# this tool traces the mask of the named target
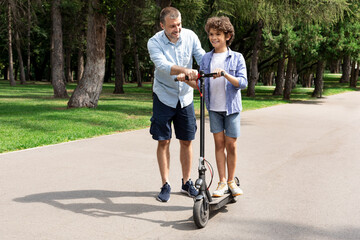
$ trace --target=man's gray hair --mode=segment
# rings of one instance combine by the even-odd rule
[[[181,14],[179,10],[173,7],[167,7],[163,9],[162,10],[160,13],[160,22],[163,24],[165,24],[165,19],[169,14],[170,19],[176,19],[182,16],[181,15]]]

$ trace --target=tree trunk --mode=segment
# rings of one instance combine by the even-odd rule
[[[272,86],[273,84],[273,80],[274,72],[270,70],[266,72],[265,71],[263,78],[263,84],[266,86]]]
[[[292,89],[296,88],[296,87],[298,80],[299,76],[297,72],[297,69],[296,58],[293,59],[294,62],[293,66],[291,80],[292,78]]]
[[[68,103],[68,108],[77,108],[82,107],[97,108],[98,102],[102,88],[105,71],[105,53],[106,31],[106,17],[100,10],[100,0],[91,0],[89,6],[89,12],[87,32],[87,47],[86,54],[87,56],[84,74],[82,79],[74,91]]]
[[[258,68],[258,62],[259,54],[262,42],[261,43],[263,25],[263,21],[259,20],[257,24],[257,29],[254,46],[253,47],[253,51],[251,59],[250,74],[249,80],[248,83],[247,96],[250,97],[255,97],[255,86],[258,80],[259,75]]]
[[[10,85],[13,86],[17,85],[16,84],[14,76],[13,61],[12,41],[12,18],[11,3],[9,0],[8,5],[8,41],[9,67],[9,72],[8,77],[10,81]]]
[[[132,45],[133,53],[135,68],[135,73],[137,84],[138,87],[142,87],[142,83],[140,67],[138,52],[137,39],[136,33],[136,29],[133,27],[131,29],[132,41]],[[134,1],[133,2],[132,7],[134,15],[133,13],[131,16],[132,26],[137,26],[138,25],[136,17],[137,17]]]
[[[138,50],[136,38],[136,34],[134,30],[133,31],[133,41],[134,46],[133,49],[133,53],[135,65],[135,73],[137,84],[138,87],[142,87],[142,82],[140,68],[138,52]],[[132,29],[134,29],[133,27]]]
[[[342,69],[342,76],[340,80],[340,83],[348,83],[350,80],[351,64],[351,59],[350,55],[346,55],[343,60]]]
[[[303,87],[310,88],[312,85],[313,74],[310,72],[306,72],[303,74],[302,85]]]
[[[84,56],[83,49],[81,47],[78,49],[78,53],[77,68],[77,81],[79,82],[83,76],[84,70]]]
[[[353,67],[350,83],[350,87],[356,88],[357,87],[357,83],[359,75],[359,69],[358,62],[354,61],[353,66]]]
[[[116,34],[115,43],[115,88],[113,93],[116,94],[123,94],[124,92],[123,86],[124,82],[124,78],[123,57],[123,42],[124,14],[124,10],[121,8],[117,8],[116,13],[116,31],[115,36]]]
[[[83,43],[85,42],[86,30],[85,32],[86,26],[86,18],[88,11],[88,5],[86,4],[84,4],[82,8],[80,13],[81,17],[81,21],[79,23],[79,30],[80,34],[79,38],[80,38],[78,49],[77,58],[77,82],[80,82],[83,76],[84,72],[85,59],[84,54],[85,54],[84,47],[85,47]]]
[[[65,74],[66,78],[66,81],[69,82],[74,82],[73,77],[71,66],[71,58],[72,52],[70,48],[67,48],[66,51],[66,76]]]
[[[315,87],[313,93],[312,92],[312,97],[322,97],[323,85],[323,74],[325,67],[325,61],[323,60],[319,60],[317,64],[316,77],[314,83]]]
[[[352,61],[350,65],[351,66],[350,75],[350,82],[349,80],[350,85],[350,87],[352,83],[355,76],[356,66],[356,61]]]
[[[111,82],[112,68],[113,51],[111,47],[109,47],[108,50],[108,60],[107,60],[105,65],[106,67],[105,75],[104,78],[104,82],[108,82],[107,83]]]
[[[26,83],[24,67],[22,55],[21,51],[20,40],[18,32],[16,31],[15,35],[16,45],[17,52],[19,64],[20,72],[20,80],[21,84],[25,84]]]
[[[8,80],[8,67],[6,64],[3,69],[3,72],[4,80]]]
[[[277,71],[277,75],[275,79],[275,83],[276,85],[274,90],[273,95],[277,96],[281,96],[283,94],[284,76],[285,62],[286,58],[284,53],[282,53],[282,55],[280,59],[279,59]]]
[[[27,12],[28,17],[27,30],[27,63],[26,80],[29,81],[30,81],[31,77],[31,50],[30,52],[31,46],[31,20],[32,22],[31,13],[31,4],[30,0],[28,0],[27,3],[28,7]]]
[[[285,83],[284,91],[283,95],[283,99],[286,100],[290,100],[290,98],[292,87],[292,74],[295,62],[295,58],[293,58],[290,54],[288,57],[288,63],[286,72]]]
[[[330,68],[330,72],[333,73],[339,73],[340,71],[340,61],[338,60],[333,60],[335,59],[331,60],[329,68]]]
[[[51,17],[52,15],[52,41],[51,64],[51,80],[54,91],[54,98],[68,98],[68,94],[67,94],[64,76],[64,66],[63,45],[62,22],[61,14],[60,9],[60,4],[61,0],[53,0],[51,8],[52,12]]]

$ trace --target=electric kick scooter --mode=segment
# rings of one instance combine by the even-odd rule
[[[201,70],[198,75],[198,79],[200,82],[199,93],[200,91],[200,154],[198,170],[199,174],[199,178],[195,181],[195,187],[200,191],[196,198],[194,198],[193,215],[194,222],[198,228],[204,228],[206,225],[209,219],[210,212],[220,209],[228,203],[234,203],[237,201],[237,197],[233,197],[230,190],[223,197],[214,199],[211,195],[209,191],[209,187],[211,186],[213,175],[213,173],[211,165],[205,158],[204,152],[205,148],[205,104],[204,77],[212,77],[217,74],[215,73],[204,74]],[[209,186],[207,186],[205,176],[206,168],[205,163],[210,165],[211,181]],[[235,177],[235,183],[240,186],[239,178]],[[222,71],[222,76],[224,75]]]

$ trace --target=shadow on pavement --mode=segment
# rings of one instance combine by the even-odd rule
[[[310,225],[305,225],[282,221],[264,220],[252,220],[242,220],[238,222],[239,228],[243,228],[252,233],[253,239],[267,239],[286,240],[290,239],[294,240],[313,239],[351,240],[356,240],[360,239],[360,228],[349,226],[345,226],[341,228],[337,227],[331,228],[325,225],[324,228],[315,227]]]
[[[172,227],[181,230],[194,230],[195,228],[192,218],[192,216],[188,219],[176,221],[169,221],[143,217],[143,214],[155,212],[177,212],[190,210],[193,207],[177,206],[157,202],[155,199],[157,192],[124,192],[100,190],[78,190],[75,191],[49,192],[29,195],[24,197],[13,199],[15,202],[26,203],[44,203],[57,208],[93,217],[106,217],[117,216],[157,223],[164,227]],[[119,203],[118,198],[129,198],[127,203]],[[152,198],[148,201],[156,204],[150,204],[142,203],[144,198]]]

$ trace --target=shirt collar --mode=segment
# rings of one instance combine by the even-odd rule
[[[227,48],[228,56],[232,56],[233,52],[228,46]],[[213,56],[215,48],[214,50],[214,47],[211,51],[211,58]]]

